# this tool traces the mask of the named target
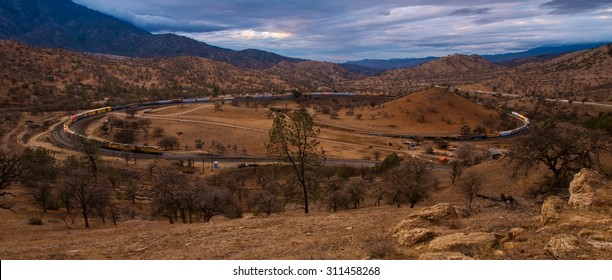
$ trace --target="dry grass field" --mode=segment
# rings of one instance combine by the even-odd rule
[[[611,259],[612,190],[606,190],[603,202],[590,210],[577,210],[561,207],[558,222],[544,224],[540,217],[542,197],[531,197],[529,190],[537,186],[543,175],[542,169],[526,177],[513,177],[506,158],[490,160],[468,168],[464,174],[476,174],[482,179],[483,187],[480,193],[492,197],[503,193],[515,197],[519,204],[512,206],[477,198],[469,208],[459,185],[450,183],[449,168],[437,165],[434,172],[440,183],[429,197],[412,209],[406,206],[398,208],[388,205],[374,206],[374,189],[370,185],[367,198],[359,208],[331,212],[319,201],[313,201],[310,214],[304,214],[298,205],[290,204],[282,214],[256,215],[247,210],[241,218],[230,219],[220,215],[213,217],[210,223],[197,221],[193,224],[169,224],[167,220],[152,214],[150,194],[155,178],[145,178],[141,183],[145,189],[133,204],[119,196],[112,198],[121,210],[118,224],[104,223],[94,214],[90,220],[92,228],[84,229],[81,217],[77,213],[73,223],[62,208],[42,213],[18,183],[10,188],[16,195],[15,213],[0,210],[0,259],[328,259],[418,259],[431,251],[429,241],[407,246],[400,246],[393,230],[406,218],[440,203],[445,203],[469,210],[469,216],[439,224],[432,224],[437,236],[456,233],[484,232],[494,234],[496,241],[494,247],[458,249],[465,256],[481,259],[555,259],[546,247],[551,238],[563,234],[579,237],[580,248],[563,257],[570,259]],[[135,119],[148,118],[152,120],[152,127],[163,127],[165,135],[177,136],[182,148],[174,153],[193,153],[184,149],[184,145],[193,146],[197,138],[206,142],[205,151],[212,150],[210,143],[214,140],[229,146],[237,145],[237,150],[229,149],[229,155],[242,153],[243,147],[248,155],[265,155],[263,144],[268,139],[267,131],[273,121],[267,117],[267,108],[224,105],[220,112],[208,103],[158,108],[149,113],[138,112]],[[467,125],[478,125],[478,116],[494,114],[478,105],[465,103],[464,99],[435,89],[396,100],[375,108],[363,107],[364,111],[380,112],[385,111],[390,115],[410,115],[427,105],[438,107],[438,112],[424,111],[426,119],[445,118],[464,118]],[[396,150],[404,157],[423,152],[399,149],[401,140],[354,134],[323,128],[319,138],[329,158],[359,159],[372,156],[373,150],[380,150],[385,154]],[[411,118],[376,117],[359,120],[340,114],[340,121],[318,115],[320,122],[330,123],[337,122],[360,129],[361,124],[370,123],[375,129],[392,128],[427,133],[427,125],[452,132],[457,128],[433,121],[424,123],[422,128]],[[115,158],[110,164],[118,168],[131,168],[145,174],[153,160],[139,160],[137,164]],[[500,140],[473,144],[481,150],[491,147],[504,148],[513,143],[512,139]],[[3,141],[12,142],[27,129],[14,128],[4,135]],[[104,117],[88,127],[88,133],[107,138],[98,129]],[[194,169],[184,168],[183,173],[195,173],[189,178],[196,179],[202,166],[197,163]],[[257,190],[255,177],[247,177],[246,190]],[[524,230],[519,238],[509,241],[506,237],[517,228]],[[75,152],[53,148],[59,160]],[[603,157],[604,170],[612,171],[612,156]],[[163,169],[176,168],[172,162],[161,160],[157,167]],[[28,225],[30,218],[40,218],[42,225]],[[155,141],[150,135],[146,140],[140,132],[138,142]],[[44,133],[29,142],[44,143]],[[260,167],[257,172],[272,172],[269,167]],[[113,113],[115,117],[126,118],[124,113]],[[28,116],[24,121],[34,121],[38,117]],[[225,168],[229,175],[238,168]],[[449,107],[467,108],[456,112]],[[280,178],[287,179],[289,174],[281,173]],[[286,106],[283,101],[275,106]]]
[[[63,216],[63,210],[53,210],[46,214],[34,208],[26,195],[18,194],[20,202],[14,212],[0,211],[0,259],[197,259],[417,259],[429,250],[427,242],[410,246],[399,246],[392,234],[395,226],[408,216],[438,203],[447,203],[465,208],[466,201],[455,186],[450,185],[446,171],[437,171],[441,184],[428,200],[419,204],[414,208],[405,207],[397,208],[387,205],[375,207],[369,199],[358,209],[330,212],[314,204],[311,214],[303,214],[298,207],[288,207],[285,213],[262,216],[246,213],[242,218],[230,220],[222,216],[215,216],[210,223],[170,224],[165,220],[152,218],[147,213],[147,200],[140,200],[137,207],[141,214],[133,218],[123,217],[116,227],[109,223],[103,224],[95,217],[91,219],[92,229],[84,229],[81,220],[77,215],[74,225],[68,219],[67,226],[59,217]],[[482,259],[553,259],[544,247],[550,238],[559,234],[591,235],[607,247],[612,241],[610,204],[606,204],[589,211],[563,210],[559,222],[546,224],[540,223],[540,206],[525,193],[539,175],[517,180],[511,178],[511,172],[503,168],[507,162],[501,160],[484,163],[470,168],[470,172],[481,174],[485,183],[482,193],[493,195],[501,191],[515,196],[519,202],[518,207],[509,207],[483,200],[476,200],[471,207],[471,215],[456,221],[443,230],[444,234],[464,232],[491,232],[502,238],[515,228],[526,229],[519,239],[475,252],[468,249],[463,253]],[[582,249],[569,257],[573,259],[612,259],[611,250],[603,248]],[[42,225],[28,225],[28,218],[41,217]]]

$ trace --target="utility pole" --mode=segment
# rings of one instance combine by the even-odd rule
[[[211,153],[210,158],[211,170],[211,174],[214,174],[214,166],[212,154]]]

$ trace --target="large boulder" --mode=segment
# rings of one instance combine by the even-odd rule
[[[581,171],[575,174],[573,179],[570,183],[569,191],[570,193],[570,197],[568,203],[571,206],[576,209],[587,209],[597,203],[599,195],[597,194],[599,189],[611,186],[611,183],[603,178],[603,176],[598,173],[599,172],[584,168]]]
[[[401,231],[409,230],[417,228],[428,228],[434,226],[452,226],[458,219],[469,216],[469,212],[462,208],[455,207],[446,203],[441,203],[431,207],[425,208],[410,215],[405,219],[401,221],[398,225],[394,227],[393,232],[394,236]]]
[[[552,254],[555,258],[560,259],[566,259],[571,257],[575,251],[579,249],[578,245],[578,241],[576,237],[569,235],[565,234],[561,234],[553,237],[547,244],[545,248],[548,252]]]
[[[436,234],[434,230],[423,228],[415,228],[407,230],[402,230],[397,233],[398,241],[400,245],[408,246],[420,243],[429,241],[434,238]]]
[[[551,196],[546,199],[541,208],[541,216],[540,218],[542,223],[547,224],[545,223],[555,222],[559,220],[560,216],[560,210],[564,207],[566,203],[559,197],[555,196]]]
[[[477,253],[484,250],[493,248],[497,243],[497,240],[495,235],[491,233],[481,232],[473,232],[469,233],[458,233],[441,236],[431,241],[428,248],[432,251],[452,251]]]

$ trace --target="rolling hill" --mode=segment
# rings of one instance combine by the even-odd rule
[[[38,0],[0,0],[0,39],[16,40],[34,46],[46,48],[59,48],[81,52],[98,53],[134,57],[197,56],[228,63],[242,68],[257,69],[266,69],[282,61],[299,62],[305,60],[286,57],[264,51],[251,49],[238,51],[213,46],[185,37],[172,34],[163,34],[155,35],[134,26],[126,22],[76,4],[69,0],[56,0],[52,1]]]
[[[592,50],[582,51],[566,54],[548,61],[525,64],[504,75],[487,80],[483,83],[502,92],[516,93],[554,98],[566,98],[579,101],[583,99],[598,102],[612,102],[612,96],[609,91],[612,86],[612,45],[604,45]]]
[[[77,53],[58,49],[40,49],[9,41],[0,41],[0,102],[3,106],[35,104],[47,106],[54,104],[60,109],[88,106],[89,103],[107,98],[111,101],[124,101],[167,98],[174,96],[210,95],[215,94],[232,93],[284,91],[293,88],[277,77],[254,70],[250,71],[241,69],[229,64],[198,57],[142,58],[130,58],[114,56]]]
[[[467,126],[473,129],[480,127],[486,129],[488,133],[494,132],[500,120],[496,111],[488,109],[465,98],[450,92],[446,89],[434,87],[426,90],[414,93],[377,106],[343,109],[338,112],[338,117],[330,118],[324,115],[317,115],[318,122],[359,131],[402,134],[407,135],[426,135],[430,136],[457,135],[461,133],[462,126]],[[360,114],[359,118],[353,117]]]

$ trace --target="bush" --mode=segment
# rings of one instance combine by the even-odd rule
[[[36,217],[33,217],[28,220],[28,225],[42,225],[42,220],[40,218]]]
[[[398,251],[397,247],[392,239],[383,235],[380,235],[369,238],[365,249],[366,250],[368,259],[403,259],[404,256]]]

